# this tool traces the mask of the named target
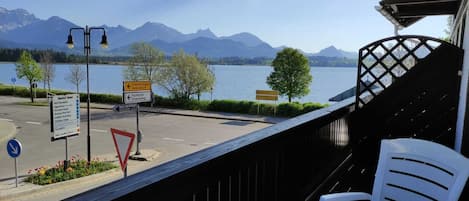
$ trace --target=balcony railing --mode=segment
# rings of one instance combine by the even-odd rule
[[[169,200],[173,201],[184,200],[230,200],[234,201],[263,200],[302,200],[315,197],[311,192],[321,193],[317,186],[321,186],[326,189],[324,181],[345,160],[350,158],[350,136],[348,127],[349,115],[353,107],[353,100],[349,99],[335,105],[300,116],[272,126],[183,157],[114,182],[70,198],[68,200],[143,200],[149,197],[155,200]]]

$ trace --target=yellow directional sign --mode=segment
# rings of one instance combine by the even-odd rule
[[[151,82],[149,81],[124,81],[123,86],[123,90],[124,92],[137,91],[151,91]]]
[[[274,90],[256,90],[256,94],[263,95],[271,95],[278,96],[279,94],[279,92]]]
[[[268,90],[256,90],[256,100],[268,100],[277,101],[278,99],[279,92],[278,91]]]
[[[256,100],[269,100],[276,101],[278,100],[278,96],[261,95],[260,95],[256,95]]]

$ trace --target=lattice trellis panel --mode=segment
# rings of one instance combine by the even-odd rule
[[[444,42],[438,39],[421,36],[415,36],[410,35],[406,36],[397,36],[384,39],[374,42],[364,47],[359,50],[358,73],[357,81],[356,102],[356,108],[359,108],[365,105],[381,92],[404,75],[420,61],[429,55]]]

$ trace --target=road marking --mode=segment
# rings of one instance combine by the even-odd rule
[[[168,138],[166,137],[162,139],[165,140],[172,141],[181,142],[185,140],[181,139],[173,138]]]
[[[8,119],[0,118],[0,121],[5,121],[12,122],[14,120]]]
[[[40,122],[36,122],[28,121],[24,123],[26,123],[36,125],[41,125],[41,123]]]
[[[203,143],[206,145],[215,145],[217,143],[208,142]]]
[[[94,129],[90,129],[90,131],[98,132],[103,133],[107,133],[107,130]]]

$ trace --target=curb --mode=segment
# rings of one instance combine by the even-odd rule
[[[277,124],[274,122],[267,121],[261,120],[248,119],[234,118],[225,117],[211,116],[201,115],[193,114],[175,113],[170,112],[158,111],[147,110],[142,108],[143,109],[140,109],[142,112],[155,113],[173,115],[186,116],[190,117],[194,117],[207,118],[214,119],[231,120],[236,121],[251,122],[260,123]]]
[[[260,120],[245,118],[233,118],[221,116],[206,115],[190,114],[186,113],[170,112],[161,111],[156,110],[148,109],[144,107],[141,107],[140,111],[142,112],[153,113],[164,114],[171,115],[175,115],[191,117],[207,118],[212,119],[230,120],[235,121],[252,122],[256,123],[260,123],[275,124],[280,122]],[[90,104],[90,109],[97,109],[112,110],[112,108],[110,107],[102,106],[98,106]],[[85,108],[87,107],[82,105],[80,108]]]
[[[140,110],[141,112],[154,113],[172,115],[184,116],[191,117],[198,117],[203,118],[218,119],[227,120],[240,121],[247,122],[262,123],[275,124],[279,122],[277,122],[262,120],[250,119],[244,118],[233,118],[220,116],[202,115],[192,114],[173,112],[168,112],[148,109],[144,107],[141,107]],[[112,110],[112,108],[106,107],[94,106],[90,106],[91,109],[99,109]]]

